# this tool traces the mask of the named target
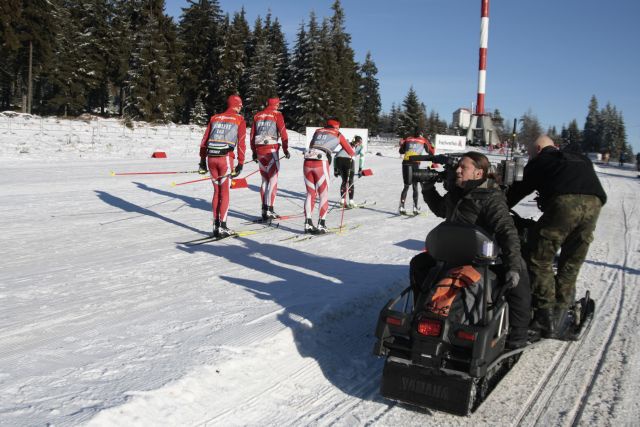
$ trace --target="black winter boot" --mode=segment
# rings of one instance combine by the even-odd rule
[[[219,237],[219,233],[220,221],[218,220],[214,220],[213,233],[213,237],[215,238]]]
[[[508,350],[513,350],[523,348],[528,345],[528,328],[516,327],[511,327],[507,339],[505,346]]]
[[[555,318],[553,308],[538,308],[535,313],[533,322],[531,326],[532,329],[537,329],[540,333],[541,338],[551,338],[555,337]]]

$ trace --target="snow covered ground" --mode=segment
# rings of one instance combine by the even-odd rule
[[[400,163],[391,147],[371,147],[393,158],[370,155],[366,163],[375,173],[356,182],[356,199],[378,202],[369,208],[345,211],[344,224],[355,227],[346,233],[299,241],[289,238],[301,232],[302,219],[284,221],[278,230],[196,246],[180,244],[211,232],[211,184],[204,182],[172,188],[171,181],[195,179],[198,175],[111,177],[109,171],[193,170],[198,166],[197,150],[201,129],[193,129],[189,140],[183,128],[160,128],[124,138],[120,133],[101,132],[99,145],[88,143],[92,122],[61,125],[78,127],[65,135],[86,135],[75,139],[46,129],[45,119],[14,119],[12,131],[0,125],[0,260],[0,425],[74,425],[84,423],[91,426],[228,425],[614,425],[638,423],[640,380],[640,271],[638,178],[632,169],[600,168],[600,177],[609,196],[579,280],[579,293],[589,288],[597,304],[594,324],[582,341],[574,343],[549,341],[527,352],[472,417],[457,417],[438,412],[421,411],[381,399],[378,390],[383,361],[371,355],[377,314],[386,301],[407,285],[408,261],[422,248],[425,235],[440,221],[431,214],[410,218],[395,216],[401,185]],[[304,193],[300,144],[288,160],[283,160],[276,210],[282,214],[301,213]],[[259,175],[248,177],[250,189],[232,190],[229,225],[239,231],[261,227],[247,222],[259,215]],[[530,199],[517,209],[525,216],[538,215]],[[329,226],[340,225],[341,211],[335,208],[328,216]],[[148,158],[157,148],[167,151],[168,159]],[[331,182],[332,201],[338,198],[338,181]],[[256,168],[247,163],[245,175]]]

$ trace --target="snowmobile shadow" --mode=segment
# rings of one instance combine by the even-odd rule
[[[136,213],[141,215],[153,217],[162,220],[171,224],[176,225],[194,232],[202,234],[205,232],[175,220],[162,215],[154,211],[129,202],[121,198],[102,191],[94,190],[100,200],[107,204],[118,208],[126,212]]]
[[[597,266],[601,266],[609,268],[621,270],[625,272],[626,273],[636,275],[640,275],[640,269],[630,268],[632,267],[626,267],[621,265],[611,264],[605,262],[589,260],[585,260],[584,263]]]
[[[300,356],[314,358],[327,380],[344,393],[364,400],[389,403],[379,395],[380,374],[384,361],[373,356],[374,332],[381,304],[407,285],[398,279],[407,276],[408,267],[403,265],[370,264],[306,252],[279,245],[262,243],[240,238],[242,245],[205,245],[194,247],[177,247],[188,253],[202,252],[226,259],[260,274],[265,280],[255,280],[240,276],[220,275],[220,279],[242,287],[254,298],[273,302],[284,309],[274,317],[292,332]]]
[[[423,240],[412,239],[408,239],[403,241],[395,243],[395,245],[406,249],[417,251],[423,251],[425,248],[425,241]]]

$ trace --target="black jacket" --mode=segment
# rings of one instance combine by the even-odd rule
[[[503,191],[492,180],[470,181],[464,189],[456,187],[442,197],[432,185],[423,187],[423,196],[430,209],[438,216],[451,222],[476,225],[495,237],[502,252],[502,260],[506,270],[521,270],[521,258],[519,237],[512,218],[509,212]]]
[[[605,205],[607,197],[595,172],[592,163],[588,157],[577,153],[561,151],[548,145],[537,156],[528,162],[524,169],[523,180],[513,184],[507,193],[507,200],[509,207],[516,205],[521,199],[534,191],[538,191],[540,195],[539,204],[544,212],[544,206],[557,195],[569,194],[596,195]]]

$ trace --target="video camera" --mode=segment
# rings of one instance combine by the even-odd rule
[[[419,155],[408,157],[410,162],[428,161],[442,165],[445,170],[423,169],[418,169],[415,165],[416,163],[403,163],[403,175],[406,186],[414,182],[429,183],[443,182],[446,190],[450,190],[455,183],[457,166],[464,153],[453,153],[451,154],[429,155]],[[491,168],[489,172],[500,185],[508,187],[517,181],[521,181],[523,176],[523,172],[526,161],[525,157],[517,156],[510,159],[501,160],[498,164],[491,164]]]

